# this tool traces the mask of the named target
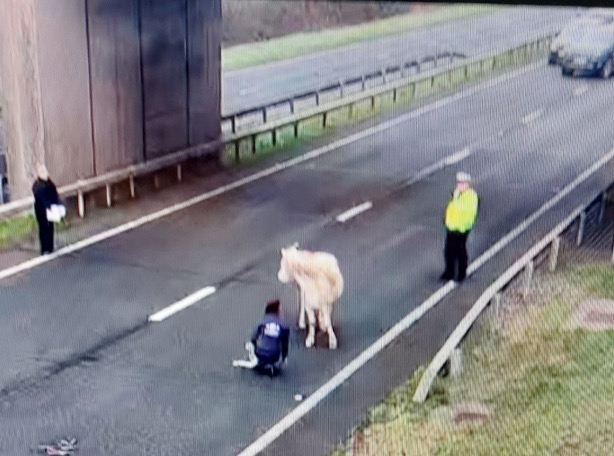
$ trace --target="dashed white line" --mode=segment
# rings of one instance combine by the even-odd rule
[[[178,312],[185,309],[207,297],[215,293],[216,287],[208,286],[200,290],[150,316],[149,315],[148,322],[160,322],[168,318]]]
[[[585,84],[579,87],[574,90],[574,96],[578,97],[586,93],[589,89],[588,85]]]
[[[522,123],[526,125],[532,122],[541,116],[542,113],[540,109],[529,114],[522,118]]]
[[[359,214],[368,210],[372,208],[373,206],[371,202],[365,202],[349,210],[344,212],[336,217],[336,220],[341,223],[343,223]]]
[[[468,146],[452,155],[438,161],[430,165],[423,169],[403,185],[412,185],[425,177],[446,167],[459,162],[470,156],[472,153],[471,147]],[[365,202],[337,216],[336,219],[339,223],[344,223],[348,220],[372,208],[373,206],[371,202]]]
[[[252,87],[250,88],[241,88],[238,93],[241,97],[249,95],[252,95],[256,93],[256,89]]]

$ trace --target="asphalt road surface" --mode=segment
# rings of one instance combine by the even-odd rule
[[[78,437],[81,455],[234,455],[244,448],[296,406],[294,394],[309,395],[442,285],[437,279],[442,270],[443,211],[458,169],[469,171],[482,198],[482,213],[470,243],[470,258],[475,259],[614,147],[611,110],[614,100],[613,81],[561,78],[560,72],[543,64],[505,81],[411,119],[398,126],[162,219],[0,282],[0,333],[2,370],[0,374],[0,455],[23,455],[42,443],[65,437]],[[591,177],[424,317],[397,342],[366,366],[264,452],[279,455],[325,455],[361,417],[361,413],[433,355],[484,287],[578,204],[611,181],[614,166],[608,165]],[[295,289],[276,282],[280,247],[296,241],[311,249],[330,251],[337,256],[346,280],[346,291],[333,317],[340,349],[326,350],[326,338],[318,337],[318,349],[304,348],[305,332],[296,330]],[[244,356],[243,346],[271,297],[282,298],[284,318],[293,327],[289,364],[282,376],[273,380],[231,367],[231,360]],[[219,288],[215,294],[159,323],[146,325],[147,316],[210,284]],[[409,187],[397,187],[426,167],[469,147],[470,155]],[[373,208],[345,224],[335,223],[334,216],[367,199],[374,202]]]
[[[382,38],[337,49],[313,54],[306,56],[245,69],[224,72],[222,84],[222,114],[226,115],[327,86],[343,80],[378,71],[383,67],[398,65],[408,61],[434,55],[438,52],[457,52],[472,56],[500,49],[505,49],[522,44],[530,37],[559,30],[562,25],[575,17],[577,9],[573,8],[523,6],[503,11],[464,19],[395,36]]]

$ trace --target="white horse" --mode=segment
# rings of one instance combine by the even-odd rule
[[[315,342],[315,327],[317,319],[321,331],[328,334],[330,349],[337,349],[337,340],[332,327],[332,313],[334,304],[338,301],[343,292],[344,282],[337,260],[332,254],[324,252],[312,252],[298,249],[298,243],[290,247],[281,249],[281,259],[278,280],[283,283],[296,283],[299,290],[299,328],[305,329],[305,313],[309,321],[309,328],[306,340],[306,347],[312,347]]]

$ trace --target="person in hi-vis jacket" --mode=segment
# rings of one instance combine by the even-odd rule
[[[467,239],[477,220],[479,208],[479,198],[475,190],[470,186],[471,176],[463,172],[459,172],[456,177],[457,185],[447,206],[444,221],[446,229],[446,234],[444,250],[445,264],[445,270],[441,276],[441,280],[451,280],[455,278],[458,282],[462,282],[466,277],[466,273],[468,262],[468,256],[466,246]]]

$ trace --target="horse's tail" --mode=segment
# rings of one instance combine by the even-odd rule
[[[336,267],[331,271],[329,278],[332,286],[333,301],[337,301],[343,293],[344,289],[344,280],[340,270],[336,263]]]
[[[327,254],[328,265],[325,270],[327,278],[330,283],[331,287],[331,297],[333,302],[337,301],[343,293],[344,289],[344,280],[337,260],[335,256],[331,254]]]

